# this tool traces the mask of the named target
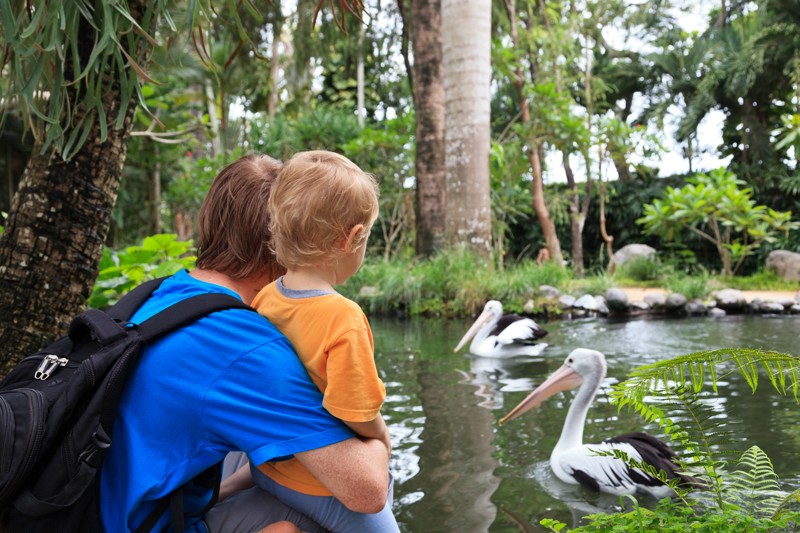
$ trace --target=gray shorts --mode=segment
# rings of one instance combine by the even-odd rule
[[[253,488],[235,493],[213,507],[204,518],[205,525],[209,533],[252,533],[274,523],[285,520],[289,521],[297,525],[302,531],[312,533],[326,533],[327,531],[301,513],[292,509],[270,494],[254,486]]]

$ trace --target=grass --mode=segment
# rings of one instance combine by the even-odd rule
[[[554,286],[564,293],[578,297],[585,294],[602,295],[611,287],[655,287],[682,294],[689,299],[706,299],[715,291],[722,288],[734,288],[742,290],[777,290],[796,291],[799,283],[784,281],[771,272],[760,272],[750,276],[720,278],[701,268],[694,267],[691,275],[674,266],[651,260],[631,262],[621,267],[613,277],[604,271],[594,272],[582,279],[575,279],[571,270],[548,263],[540,265],[528,260],[507,267],[501,272],[482,259],[460,248],[439,254],[429,259],[406,258],[386,262],[379,258],[369,256],[359,272],[338,289],[346,296],[356,301],[370,314],[394,314],[404,316],[474,316],[482,309],[486,301],[493,299],[500,300],[508,312],[521,312],[528,302],[533,302],[534,309],[539,309],[545,300],[538,294],[540,285]]]

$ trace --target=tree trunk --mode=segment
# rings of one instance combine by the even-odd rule
[[[530,147],[528,151],[528,154],[533,176],[532,189],[532,205],[540,224],[545,242],[545,246],[549,253],[550,258],[558,265],[563,265],[563,254],[561,249],[554,222],[550,216],[544,197],[544,193],[543,176],[540,153],[539,154],[540,145],[535,139],[531,139]]]
[[[122,129],[112,127],[121,107],[119,82],[110,71],[102,98],[109,127],[106,140],[101,142],[99,125],[95,122],[85,143],[70,161],[65,161],[51,149],[42,155],[37,147],[28,162],[0,241],[0,375],[5,375],[19,359],[65,333],[70,318],[83,309],[97,275],[97,269],[109,228],[111,211],[116,200],[136,103],[135,98],[129,103]],[[85,22],[80,30],[85,39],[79,47],[84,61],[91,52],[96,35],[91,27]],[[145,6],[144,0],[129,0],[128,5],[132,14],[140,20]],[[143,49],[131,53],[141,65],[146,65],[148,52]]]
[[[491,211],[489,182],[491,50],[491,0],[442,0],[442,22],[445,99],[445,159],[447,179],[447,233],[450,244],[462,243],[488,260],[491,256]]]
[[[572,241],[572,257],[574,273],[576,278],[583,278],[584,274],[584,258],[582,238],[586,217],[581,208],[581,204],[578,189],[570,163],[569,158],[569,153],[563,152],[563,164],[568,185],[572,194],[570,205],[571,237]],[[589,191],[586,192],[588,197]]]
[[[269,117],[274,117],[277,112],[279,102],[280,80],[280,45],[282,34],[283,21],[280,12],[273,23],[273,32],[271,48],[270,79],[270,91],[267,100],[267,113]],[[276,2],[274,5],[277,10],[280,11],[280,3]]]
[[[540,224],[549,258],[555,261],[557,265],[563,265],[563,256],[554,223],[551,218],[544,197],[544,191],[541,160],[539,152],[540,144],[535,137],[531,134],[527,148],[533,178],[531,187],[532,193],[532,206]],[[522,67],[518,65],[514,74],[514,84],[520,103],[520,119],[522,123],[528,125],[531,121],[529,104],[524,94],[524,79]],[[510,0],[505,0],[506,11],[509,17],[511,37],[515,49],[521,49],[514,3]],[[531,62],[532,78],[534,69],[534,62]]]
[[[160,149],[157,142],[153,142],[153,146],[154,162],[152,172],[149,173],[150,183],[150,229],[153,234],[157,234],[162,232],[161,206],[161,176]]]
[[[446,245],[445,230],[446,198],[445,137],[445,100],[442,57],[441,0],[413,0],[412,5],[412,43],[414,51],[414,95],[416,118],[416,253],[427,258]]]

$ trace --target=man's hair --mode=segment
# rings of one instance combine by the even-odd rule
[[[324,151],[298,152],[284,164],[275,182],[269,201],[271,220],[272,247],[278,261],[288,268],[311,266],[333,261],[343,253],[339,245],[340,240],[347,237],[352,228],[361,223],[365,227],[353,243],[354,247],[363,244],[369,235],[369,231],[378,214],[378,186],[374,178],[345,157],[336,153]]]
[[[268,201],[273,182],[281,168],[281,162],[265,155],[248,155],[225,167],[215,178],[198,214],[199,230],[197,267],[224,273],[235,279],[241,279],[254,275],[270,274],[273,279],[285,271],[277,262],[270,246]]]

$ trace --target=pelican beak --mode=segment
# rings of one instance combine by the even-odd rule
[[[546,400],[557,393],[575,388],[582,382],[582,377],[570,367],[566,365],[563,365],[531,393],[518,405],[504,417],[499,422],[500,425],[508,421],[516,418],[533,408],[538,406]]]
[[[471,338],[475,336],[478,331],[493,318],[492,312],[484,311],[473,324],[466,333],[455,348],[454,347],[454,352],[459,351]]]

